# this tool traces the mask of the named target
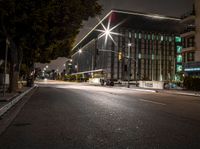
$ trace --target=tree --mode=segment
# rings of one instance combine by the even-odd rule
[[[10,42],[9,51],[9,58],[11,81],[10,90],[15,92],[20,69],[22,63],[26,65],[30,73],[33,66],[34,62],[40,62],[44,63],[56,58],[60,56],[66,56],[68,55],[73,44],[76,36],[79,32],[79,30],[82,26],[82,21],[100,14],[101,10],[101,6],[98,4],[98,0],[33,0],[0,0],[0,44],[2,45],[1,49],[5,49],[5,41],[7,38]],[[0,54],[3,55],[3,52]]]

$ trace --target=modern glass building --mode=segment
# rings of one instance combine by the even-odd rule
[[[116,80],[126,80],[130,77],[131,80],[152,80],[156,81],[173,80],[178,72],[182,71],[182,67],[181,44],[182,40],[179,36],[182,28],[179,18],[167,17],[158,15],[118,10],[112,10],[72,49],[72,60],[73,58],[72,66],[73,74],[82,74],[83,77],[103,77]]]
[[[195,76],[199,77],[200,75],[200,29],[199,31],[200,25],[200,2],[199,0],[195,0],[195,2],[194,7],[192,11],[188,12],[184,15],[183,16],[181,22],[184,27],[184,29],[181,34],[182,40],[182,50],[183,62],[182,62],[184,70],[185,75],[190,76]]]

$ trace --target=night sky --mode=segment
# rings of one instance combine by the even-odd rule
[[[192,9],[192,5],[194,0],[100,0],[99,2],[103,7],[104,11],[102,12],[102,16],[99,17],[102,18],[112,9],[121,9],[126,10],[137,11],[147,13],[152,13],[170,16],[180,17],[183,14]],[[97,23],[97,19],[90,19],[89,21],[85,22],[84,21],[84,26],[77,38],[77,42],[93,28]]]

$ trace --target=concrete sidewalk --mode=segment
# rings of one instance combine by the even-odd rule
[[[191,91],[187,90],[175,89],[162,89],[164,90],[158,89],[154,89],[144,88],[132,86],[130,86],[130,89],[140,91],[148,92],[163,93],[169,94],[182,95],[189,96],[200,97],[200,91]]]
[[[5,113],[21,99],[28,93],[33,89],[38,86],[35,85],[34,86],[30,88],[31,87],[27,88],[29,87],[25,87],[17,93],[6,94],[3,98],[2,94],[0,97],[0,116],[1,116]]]

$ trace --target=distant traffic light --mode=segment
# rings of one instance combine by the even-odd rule
[[[118,55],[118,60],[122,60],[122,52],[119,52]]]

